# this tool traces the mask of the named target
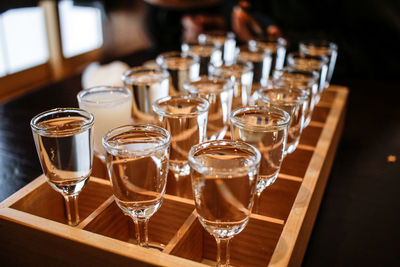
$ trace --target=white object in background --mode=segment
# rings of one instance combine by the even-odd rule
[[[97,86],[124,86],[122,79],[122,73],[130,68],[126,63],[119,61],[115,61],[108,64],[101,65],[97,62],[92,63],[85,68],[82,74],[82,89],[85,89]]]

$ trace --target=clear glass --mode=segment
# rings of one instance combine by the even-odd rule
[[[231,111],[233,92],[233,83],[228,79],[222,77],[210,76],[200,76],[200,77],[184,84],[184,88],[189,94],[207,99],[210,105],[208,115],[207,129],[206,133],[207,135],[206,139],[208,140],[223,139],[228,131],[229,125],[229,115]]]
[[[238,62],[231,64],[224,62],[221,66],[209,65],[210,75],[220,76],[229,79],[233,82],[233,90],[232,109],[239,107],[248,105],[251,93],[253,78],[253,64],[250,62]]]
[[[153,109],[156,115],[158,124],[169,132],[171,136],[170,158],[169,159],[170,164],[169,166],[170,170],[173,173],[177,183],[177,195],[183,197],[188,196],[187,192],[182,192],[180,185],[181,177],[190,175],[190,168],[188,162],[188,155],[190,148],[194,145],[205,141],[209,105],[208,101],[199,97],[191,96],[185,95],[187,96],[169,96],[158,100],[153,103]]]
[[[103,40],[101,9],[96,7],[82,6],[74,5],[73,0],[63,0],[58,2],[59,12],[60,26],[62,45],[63,55],[68,58],[102,47]]]
[[[260,152],[254,147],[242,141],[222,140],[215,140],[206,142],[193,146],[189,153],[189,163],[192,170],[191,173],[192,185],[198,218],[205,230],[215,237],[217,244],[217,266],[229,266],[229,241],[243,230],[248,223],[251,212],[253,206],[257,180],[257,175],[261,157]]]
[[[149,124],[139,124],[135,125],[123,126],[110,130],[103,138],[103,144],[107,154],[106,158],[106,162],[108,173],[112,186],[112,190],[117,204],[124,214],[131,217],[135,225],[135,232],[137,244],[143,247],[149,247],[148,232],[148,222],[150,218],[159,208],[162,204],[165,192],[167,179],[170,138],[168,131],[161,127]]]
[[[105,160],[105,152],[102,143],[102,138],[107,132],[109,130],[115,127],[133,123],[131,115],[132,109],[132,93],[128,88],[124,87],[100,86],[83,90],[78,93],[77,96],[79,107],[92,113],[94,117],[94,125],[95,129],[94,134],[94,154],[104,162]]]
[[[70,108],[59,108],[43,112],[34,117],[30,123],[39,159],[44,173],[48,182],[54,190],[61,193],[65,200],[66,215],[68,224],[72,226],[78,225],[80,221],[79,215],[78,196],[90,177],[92,166],[93,157],[92,148],[92,129],[94,118],[92,114],[82,109]]]
[[[188,55],[188,54],[176,51],[172,51],[163,53],[157,56],[156,61],[159,66],[163,69],[169,72],[170,76],[170,92],[171,95],[178,94],[182,94],[184,91],[183,85],[185,81],[198,77],[200,69],[199,58],[196,56]]]
[[[185,53],[189,55],[196,56],[199,58],[200,67],[199,71],[199,75],[208,75],[209,73],[208,66],[210,63],[216,65],[222,65],[222,47],[219,43],[204,41],[203,42],[183,43],[181,47],[183,53]]]
[[[230,116],[231,126],[231,136],[232,140],[240,140],[250,144],[257,148],[261,154],[261,160],[257,180],[257,187],[256,190],[258,199],[264,189],[274,183],[278,175],[284,155],[290,115],[286,112],[277,108],[261,106],[249,106],[232,111]]]
[[[165,70],[143,67],[133,67],[123,73],[122,78],[125,86],[129,88],[132,92],[133,101],[132,102],[132,116],[135,123],[150,123],[154,122],[154,116],[152,109],[152,103],[158,99],[169,95],[169,73]]]
[[[287,41],[283,38],[278,38],[260,37],[262,38],[258,38],[251,40],[249,40],[248,45],[251,46],[260,47],[266,49],[267,49],[271,52],[272,58],[271,68],[274,70],[280,69],[284,67],[287,44]]]
[[[325,56],[318,56],[320,55],[314,56],[301,54],[300,52],[292,52],[287,55],[287,65],[296,69],[303,71],[315,71],[320,75],[317,82],[318,86],[318,91],[316,99],[316,103],[318,103],[320,99],[322,93],[325,88],[326,78],[327,80],[328,62],[328,58]]]
[[[44,12],[41,7],[30,7],[28,8],[21,8],[11,9],[1,14],[0,15],[0,47],[2,48],[0,51],[0,73],[7,74],[13,73],[32,67],[42,64],[48,61],[49,57]]]
[[[211,42],[215,45],[217,45],[223,47],[222,52],[222,59],[226,62],[233,62],[235,59],[235,52],[236,42],[235,35],[233,32],[229,32],[216,30],[214,31],[209,31],[199,34],[198,39],[199,42],[202,43],[207,42]]]
[[[287,112],[290,116],[290,122],[288,128],[288,133],[286,141],[285,151],[285,155],[293,153],[296,149],[298,145],[304,125],[304,117],[307,105],[308,96],[301,90],[293,88],[262,88],[257,91],[259,105],[265,105],[269,107],[273,107],[281,109]]]
[[[318,99],[318,80],[319,76],[318,72],[309,70],[300,70],[293,67],[287,66],[280,70],[275,70],[273,73],[273,79],[272,83],[273,87],[281,86],[304,90],[302,89],[308,90],[310,97],[308,103],[306,112],[305,117],[304,127],[307,127],[311,120],[313,111]]]
[[[333,74],[336,62],[338,51],[338,46],[334,42],[330,42],[325,40],[311,40],[309,41],[303,41],[299,42],[299,49],[300,53],[307,55],[316,56],[325,56],[329,58],[328,67],[328,71],[325,86],[326,88],[329,87]]]

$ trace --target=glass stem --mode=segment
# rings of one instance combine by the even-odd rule
[[[230,242],[231,238],[226,238],[224,239],[216,237],[217,247],[217,266],[229,266],[230,256]]]
[[[67,219],[70,226],[75,226],[79,224],[80,220],[79,216],[78,199],[78,194],[74,194],[76,195],[64,195],[66,212]]]
[[[261,203],[260,198],[261,200],[261,193],[263,192],[257,192],[254,197],[255,198],[253,210],[253,213],[259,213]]]
[[[144,247],[148,247],[148,219],[140,219],[134,218],[136,219],[133,219],[135,226],[135,231],[137,243],[140,246]]]

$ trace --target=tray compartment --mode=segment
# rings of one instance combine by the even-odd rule
[[[300,178],[304,177],[310,161],[312,157],[313,153],[313,151],[306,150],[298,148],[293,152],[293,153],[286,156],[283,160],[281,167],[280,173],[293,176]]]
[[[278,175],[278,179],[271,185],[264,190],[261,195],[259,200],[257,200],[258,207],[254,207],[252,211],[256,210],[257,214],[270,217],[279,219],[285,222],[290,212],[296,197],[301,184],[301,182],[282,178],[281,179]]]
[[[299,144],[308,146],[312,147],[316,147],[317,144],[322,131],[322,128],[320,127],[315,127],[310,125],[304,129],[301,136]]]
[[[55,191],[43,178],[43,183],[37,188],[21,198],[12,205],[11,208],[32,214],[43,218],[62,223],[67,224],[65,213],[65,209],[64,200],[61,194]],[[108,198],[112,195],[110,187],[107,183],[102,183],[91,177],[79,195],[79,211],[81,222]]]
[[[250,220],[245,229],[231,240],[231,264],[234,266],[267,266],[283,228],[283,224],[273,222],[261,219],[256,215],[252,215]],[[179,240],[181,241],[171,253],[176,256],[182,257],[204,263],[205,264],[215,266],[216,256],[217,250],[215,238],[206,231],[196,218],[185,239]],[[187,249],[195,245],[195,249],[191,250]]]
[[[183,202],[176,201],[171,199],[166,196],[159,210],[150,218],[148,227],[149,239],[149,243],[158,246],[162,248],[166,246],[194,209],[193,205]],[[113,238],[126,242],[136,244],[134,224],[132,220],[129,216],[125,216],[112,198],[109,200],[110,204],[83,229],[85,230]]]

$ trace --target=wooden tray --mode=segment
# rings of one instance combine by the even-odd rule
[[[196,266],[215,265],[216,253],[216,246],[214,238],[206,232],[197,220],[193,201],[191,195],[189,178],[179,185],[169,178],[164,203],[156,214],[151,217],[149,227],[149,238],[151,242],[163,247],[163,251],[142,248],[134,244],[130,237],[134,236],[132,224],[129,218],[124,216],[113,200],[110,184],[104,177],[104,170],[98,164],[93,174],[103,178],[92,177],[79,197],[81,222],[77,227],[71,227],[66,224],[62,198],[60,194],[51,189],[43,175],[39,177],[0,204],[0,256],[3,263],[34,265],[38,263],[56,265],[98,265],[173,266]],[[246,229],[232,240],[231,255],[231,264],[235,266],[300,266],[302,261],[324,190],[342,130],[348,91],[346,87],[332,86],[323,93],[320,103],[316,106],[310,125],[304,130],[297,151],[285,158],[277,181],[262,193],[258,214],[252,214]],[[184,198],[176,196],[178,188],[188,193]]]

